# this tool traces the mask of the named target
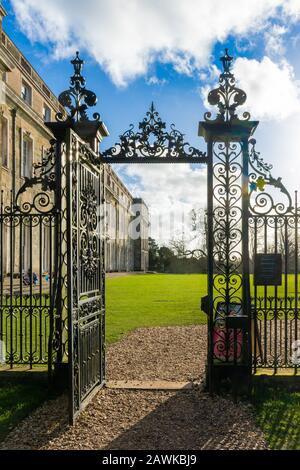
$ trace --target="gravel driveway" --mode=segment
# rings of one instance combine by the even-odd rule
[[[211,398],[197,386],[191,390],[168,391],[104,389],[99,392],[81,415],[73,427],[68,426],[66,412],[68,400],[64,396],[46,403],[20,424],[1,445],[0,449],[155,449],[191,449],[262,449],[267,448],[262,432],[255,426],[250,407],[243,404],[236,405],[229,399],[217,397]],[[191,327],[174,327],[143,329],[136,330],[117,343],[108,348],[108,380],[148,380],[161,379],[171,381],[199,381],[203,377],[206,349],[206,325]]]

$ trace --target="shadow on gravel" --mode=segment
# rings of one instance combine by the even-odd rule
[[[125,431],[118,437],[107,444],[105,449],[112,450],[154,450],[162,450],[183,449],[188,450],[211,449],[265,449],[266,445],[262,433],[255,427],[253,418],[245,406],[235,404],[231,401],[218,397],[213,398],[198,391],[181,391],[167,400],[129,429]]]
[[[264,437],[256,426],[248,405],[242,403],[236,404],[230,399],[218,397],[213,398],[197,389],[173,392],[130,390],[117,390],[103,389],[86,408],[73,426],[68,426],[67,417],[67,397],[62,396],[55,400],[46,403],[34,413],[22,422],[10,435],[0,448],[13,449],[62,449],[153,450],[169,450],[182,449],[186,450],[209,449],[266,449]]]

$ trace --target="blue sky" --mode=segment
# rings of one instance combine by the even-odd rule
[[[3,4],[9,14],[4,21],[4,28],[51,88],[56,95],[67,87],[71,70],[69,61],[78,48],[86,62],[84,73],[87,79],[87,87],[95,91],[98,97],[97,108],[111,135],[102,146],[109,146],[118,140],[118,135],[127,129],[130,123],[138,123],[153,100],[164,121],[170,124],[174,122],[191,144],[204,149],[205,145],[197,135],[198,123],[206,110],[205,93],[216,83],[220,57],[227,46],[236,59],[234,70],[240,87],[247,92],[248,100],[244,108],[250,110],[252,118],[261,120],[256,136],[263,158],[274,165],[274,176],[282,176],[290,190],[300,189],[300,148],[298,142],[300,127],[300,60],[299,56],[300,36],[300,0],[209,0],[85,0],[85,13],[80,0],[4,0]],[[205,169],[197,168],[142,166],[116,168],[134,194],[143,196],[155,212],[159,206],[163,217],[176,207],[187,213],[191,206],[205,207]]]

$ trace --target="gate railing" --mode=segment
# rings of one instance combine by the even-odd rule
[[[52,361],[52,347],[54,335],[56,311],[55,298],[55,285],[57,277],[57,233],[59,229],[59,214],[56,209],[54,192],[51,191],[50,176],[55,170],[51,163],[54,159],[55,149],[53,145],[45,158],[44,166],[38,166],[44,173],[43,186],[40,177],[25,178],[25,182],[16,196],[1,193],[0,210],[0,341],[5,353],[2,362],[12,367],[17,364],[28,364],[31,368],[36,364],[46,364]],[[45,178],[49,178],[47,184]]]
[[[300,359],[297,355],[298,345],[300,338],[300,325],[299,308],[300,304],[299,287],[299,275],[298,271],[299,261],[299,236],[300,220],[296,203],[292,213],[281,215],[256,215],[250,217],[250,231],[252,242],[251,250],[253,260],[258,253],[272,253],[280,255],[282,266],[281,285],[269,286],[262,286],[252,285],[252,337],[253,367],[255,373],[260,368],[271,368],[274,374],[283,368],[294,368],[296,373],[300,363]]]

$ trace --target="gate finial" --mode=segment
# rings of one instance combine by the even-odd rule
[[[225,55],[220,58],[221,63],[222,61],[223,67],[223,72],[226,73],[230,72],[231,64],[232,66],[233,57],[228,54],[228,48],[225,48]]]
[[[86,122],[90,121],[87,114],[88,108],[96,105],[97,101],[97,97],[95,93],[85,88],[85,79],[82,74],[82,69],[85,62],[80,58],[78,50],[75,57],[71,62],[74,68],[74,73],[70,80],[70,86],[69,90],[63,91],[58,98],[60,104],[69,110],[69,114],[66,120],[61,112],[56,114],[56,119],[61,122],[63,121],[72,123],[77,122]],[[101,116],[97,113],[93,113],[93,117],[95,121],[99,121]]]
[[[212,112],[206,112],[203,118],[207,121],[216,122],[228,122],[244,120],[250,120],[250,115],[247,111],[242,114],[243,120],[236,114],[237,107],[245,103],[247,96],[245,92],[237,87],[236,86],[235,77],[231,70],[233,59],[233,57],[229,55],[227,47],[225,53],[220,59],[223,66],[223,71],[220,75],[219,80],[219,87],[210,91],[208,95],[208,101],[210,105],[217,106],[219,111],[215,119],[211,120]]]

